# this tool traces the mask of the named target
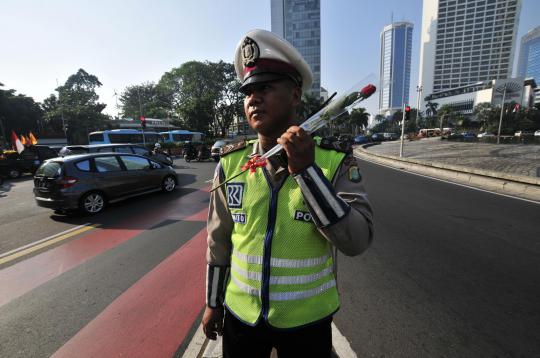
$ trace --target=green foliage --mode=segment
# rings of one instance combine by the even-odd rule
[[[56,118],[63,115],[67,127],[68,143],[86,143],[88,133],[103,128],[105,119],[108,117],[101,113],[107,105],[97,102],[99,98],[95,90],[102,85],[96,76],[90,74],[80,68],[77,72],[69,77],[65,84],[57,88],[59,95],[58,103],[55,108],[46,113],[46,118]],[[48,105],[54,105],[52,98]]]
[[[37,134],[43,125],[42,120],[42,110],[39,103],[35,102],[32,97],[29,97],[22,94],[16,94],[16,91],[12,89],[5,90],[1,89],[4,85],[0,83],[0,134],[6,144],[10,144],[10,134],[13,129],[18,135],[23,134],[25,135],[32,131]]]
[[[236,79],[234,68],[232,64],[221,61],[216,63],[208,62],[191,61],[183,64],[179,67],[165,73],[161,78],[157,86],[161,95],[168,100],[178,117],[175,123],[191,130],[207,132],[212,132],[216,135],[225,135],[226,130],[235,118],[242,115],[243,101],[243,96],[239,91],[240,84]]]
[[[169,118],[173,116],[172,103],[167,101],[167,97],[161,93],[160,88],[152,82],[147,82],[142,84],[129,86],[122,92],[119,99],[122,105],[122,116],[132,118],[138,119],[141,115],[150,118]]]
[[[321,106],[323,102],[322,99],[312,94],[307,93],[302,96],[301,102],[297,109],[297,115],[301,122],[305,121],[309,116],[314,114]]]

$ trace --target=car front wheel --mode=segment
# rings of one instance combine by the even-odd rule
[[[168,176],[164,178],[162,184],[162,190],[166,192],[172,192],[176,187],[176,181],[172,176]]]
[[[15,168],[11,168],[13,169],[9,169],[8,174],[8,175],[11,179],[15,179],[20,177],[22,173],[21,172],[21,171]]]
[[[106,203],[105,197],[102,193],[96,192],[91,192],[84,195],[81,200],[80,206],[81,210],[88,214],[93,215],[97,214],[101,212],[105,209]]]

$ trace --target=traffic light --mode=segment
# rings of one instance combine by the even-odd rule
[[[142,116],[140,117],[142,129],[146,129],[146,120],[144,116]]]
[[[406,121],[410,120],[411,108],[411,107],[407,105],[406,107],[405,105],[405,119],[404,117],[405,121]]]

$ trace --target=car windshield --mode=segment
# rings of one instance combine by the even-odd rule
[[[51,177],[53,178],[59,176],[61,172],[62,164],[63,163],[51,161],[45,163],[38,168],[35,174],[37,176]]]

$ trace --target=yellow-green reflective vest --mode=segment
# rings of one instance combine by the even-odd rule
[[[266,169],[259,168],[255,173],[245,173],[226,184],[226,198],[234,223],[232,235],[231,275],[226,289],[225,304],[232,313],[247,324],[255,325],[261,317],[275,328],[292,328],[315,322],[331,315],[340,307],[333,267],[331,245],[318,231],[312,220],[299,187],[292,177],[288,176],[274,189],[266,177]],[[332,180],[346,154],[316,147],[315,161],[328,180]],[[221,157],[221,163],[226,179],[238,173],[252,152],[252,145]]]

